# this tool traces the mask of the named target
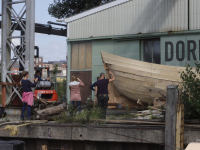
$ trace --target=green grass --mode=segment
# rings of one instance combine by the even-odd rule
[[[72,123],[87,124],[91,123],[91,120],[94,119],[100,119],[101,117],[101,110],[98,108],[92,107],[94,108],[92,108],[88,110],[86,109],[87,110],[82,110],[82,112],[80,113],[76,110],[70,111],[70,113],[66,112],[63,112],[60,118],[56,119],[59,123]]]

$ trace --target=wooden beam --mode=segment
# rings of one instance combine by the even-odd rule
[[[6,85],[4,86],[9,85],[22,85],[19,83],[11,83],[1,82],[0,85]]]
[[[146,121],[140,120],[142,121],[127,120],[114,120],[100,119],[92,119],[92,121],[97,122],[104,122],[110,124],[143,124],[158,125],[163,125],[166,123],[158,122]]]
[[[72,50],[71,55],[71,70],[77,70],[78,68],[78,44],[77,43],[73,43],[72,45],[72,49],[71,52]]]
[[[167,92],[166,107],[165,124],[165,145],[169,145],[175,147],[176,145],[176,127],[177,113],[178,95],[178,86],[176,85],[169,85],[167,88]],[[165,147],[165,150],[174,150],[174,148],[170,147]]]

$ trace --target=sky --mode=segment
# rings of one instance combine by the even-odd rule
[[[43,56],[43,61],[45,62],[49,61],[53,61],[66,60],[66,37],[57,36],[51,35],[41,34],[35,33],[35,46],[38,46],[39,48],[40,53],[38,54],[41,56]],[[47,24],[48,21],[56,22],[57,19],[56,18],[52,17],[48,14],[48,10],[49,4],[52,4],[54,0],[35,0],[35,22],[38,23]],[[19,40],[17,39],[16,39],[12,42],[19,45]],[[2,5],[0,1],[0,14],[2,11]],[[20,4],[16,9],[19,10],[18,7],[21,8]],[[15,34],[19,34],[19,32],[15,32]],[[0,31],[1,33],[1,28]],[[1,43],[0,46],[1,48]],[[63,28],[62,26],[61,28]],[[1,40],[1,36],[0,38]]]

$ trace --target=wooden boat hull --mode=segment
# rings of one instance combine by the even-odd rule
[[[114,85],[120,94],[125,96],[126,97],[130,100],[137,101],[139,98],[141,102],[146,104],[151,103],[153,103],[153,100],[158,97],[161,97],[161,93],[165,95],[167,86],[172,84],[179,85],[181,81],[180,76],[180,72],[184,71],[186,69],[183,67],[179,67],[163,65],[156,64],[139,61],[127,58],[122,57],[104,52],[101,52],[102,58],[104,64],[104,68],[109,70],[112,71],[115,77]]]

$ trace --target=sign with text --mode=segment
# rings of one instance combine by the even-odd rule
[[[190,61],[191,59],[195,61],[199,61],[197,59],[196,53],[195,53],[197,50],[197,44],[200,45],[200,39],[198,43],[195,42],[197,41],[191,40],[187,40],[187,47],[185,42],[180,40],[181,41],[179,41],[175,43],[174,43],[170,41],[166,41],[165,44],[165,59],[166,63],[168,61],[172,61],[175,57],[177,61],[181,61],[185,60],[186,56],[187,53],[187,61]],[[200,61],[200,54],[199,52],[199,57],[198,57]],[[199,50],[200,52],[200,47]]]
[[[176,66],[180,66],[184,67],[187,63],[191,65],[189,66],[195,67],[196,65],[194,64],[198,61],[200,61],[200,35],[196,34],[192,34],[188,35],[172,35],[164,36],[160,38],[160,50],[161,64],[165,65]]]

